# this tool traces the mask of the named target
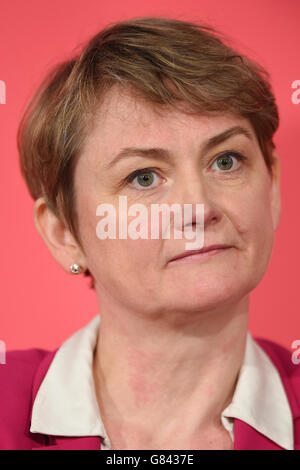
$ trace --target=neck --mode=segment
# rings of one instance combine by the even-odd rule
[[[193,316],[192,320],[178,321],[170,327],[170,323],[157,317],[151,320],[134,315],[117,315],[110,312],[106,315],[101,312],[101,323],[93,366],[96,391],[102,419],[109,435],[117,435],[120,443],[126,436],[136,434],[135,440],[144,435],[146,440],[155,433],[158,440],[166,438],[174,433],[178,435],[178,429],[183,435],[190,436],[199,435],[200,430],[221,428],[221,413],[231,401],[245,351],[247,330],[249,300],[248,296],[237,304],[226,307],[226,310],[212,311]]]

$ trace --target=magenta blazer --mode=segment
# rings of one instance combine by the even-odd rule
[[[102,447],[100,437],[95,436],[77,437],[70,437],[54,436],[30,432],[31,414],[34,400],[40,385],[54,357],[57,350],[51,351],[40,349],[8,351],[6,355],[6,364],[0,365],[0,449],[7,450],[60,450],[64,449],[71,450],[98,450]],[[295,450],[300,450],[300,365],[293,364],[290,351],[276,343],[265,339],[255,338],[255,339],[272,360],[280,375],[290,404],[294,423],[294,436]],[[281,447],[244,422],[236,418],[234,422],[234,450],[283,450]]]

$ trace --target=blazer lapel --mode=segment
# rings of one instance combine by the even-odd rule
[[[47,446],[33,447],[32,450],[101,450],[101,441],[100,437],[96,436],[82,437],[68,437],[54,436],[55,444],[49,445]]]
[[[234,420],[234,450],[286,450],[277,444],[243,421],[236,418]]]

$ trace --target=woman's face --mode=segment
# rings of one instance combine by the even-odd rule
[[[107,94],[77,165],[75,173],[75,185],[80,234],[84,248],[86,265],[94,276],[99,305],[104,302],[146,315],[171,311],[190,312],[205,311],[240,300],[254,288],[263,277],[271,255],[275,230],[279,222],[280,212],[279,177],[271,179],[251,125],[247,120],[229,113],[205,115],[188,115],[169,107],[159,114],[152,106],[114,87]],[[204,204],[204,245],[225,244],[231,247],[205,259],[194,258],[179,262],[170,262],[170,259],[185,251],[186,238],[175,239],[172,231],[169,239],[133,239],[128,236],[124,239],[99,239],[96,233],[97,224],[101,219],[95,212],[100,204],[107,203],[115,207],[118,221],[119,196],[127,196],[127,208],[136,203],[143,204],[150,212],[152,204],[193,204]],[[250,134],[250,138],[244,134],[238,133],[210,148],[204,149],[208,140],[235,126],[241,126]],[[134,148],[142,149],[163,148],[152,155],[132,152],[113,161],[123,148]],[[125,179],[137,169],[151,168],[131,181]],[[217,159],[224,151],[229,151],[225,160]],[[192,227],[191,219],[186,221],[186,226]],[[136,216],[127,218],[129,224]],[[162,159],[167,153],[170,159]]]

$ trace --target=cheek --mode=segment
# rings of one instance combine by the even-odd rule
[[[241,239],[242,247],[249,260],[249,262],[256,271],[258,276],[261,277],[268,265],[272,252],[274,240],[274,231],[271,208],[268,185],[266,184],[259,185],[256,191],[246,194],[237,202],[237,207],[236,218],[237,222],[235,225],[239,233]]]
[[[235,199],[233,210],[236,215],[236,226],[239,232],[246,236],[248,235],[255,238],[262,238],[265,236],[269,237],[273,230],[270,194],[271,189],[269,177],[264,168],[262,168],[260,172],[257,171],[255,177],[243,188],[241,190]]]
[[[149,276],[153,271],[157,265],[158,257],[158,253],[160,241],[159,240],[143,239],[138,239],[134,240],[130,239],[124,240],[116,240],[115,246],[111,254],[116,261],[113,262],[118,264],[118,269],[126,276],[130,279],[130,277],[140,279],[147,275]]]
[[[107,275],[111,281],[113,276],[118,279],[123,278],[123,282],[129,282],[131,278],[139,278],[152,270],[158,258],[161,240],[150,240],[150,233],[151,222],[149,211],[146,218],[148,223],[148,239],[132,239],[128,229],[131,223],[137,216],[126,216],[125,232],[127,238],[123,239],[119,238],[119,229],[120,217],[118,203],[115,200],[113,205],[116,211],[116,218],[111,220],[116,229],[116,239],[109,238],[101,240],[97,235],[97,226],[100,221],[103,220],[103,216],[96,216],[96,209],[98,206],[98,198],[92,197],[92,203],[82,195],[78,205],[79,223],[79,228],[83,244],[90,268],[94,275],[100,279],[104,279]],[[135,230],[139,232],[140,226]],[[92,213],[91,208],[96,208]],[[104,230],[107,231],[107,225]],[[99,198],[103,201],[103,197]]]
[[[108,240],[97,241],[94,247],[94,254],[93,259],[89,259],[91,269],[96,279],[97,291],[100,300],[108,297],[119,303],[127,305],[130,309],[145,312],[155,310],[156,305],[155,303],[163,280],[155,262],[158,258],[159,253],[158,248],[157,241],[145,240]]]
[[[155,266],[155,261],[158,255],[157,248],[157,241],[145,240],[133,240],[129,239],[121,240],[117,239],[113,240],[101,240],[97,239],[93,244],[92,250],[90,246],[88,256],[91,268],[101,283],[109,284],[117,282],[118,286],[142,283],[144,278],[149,279],[154,272]]]

